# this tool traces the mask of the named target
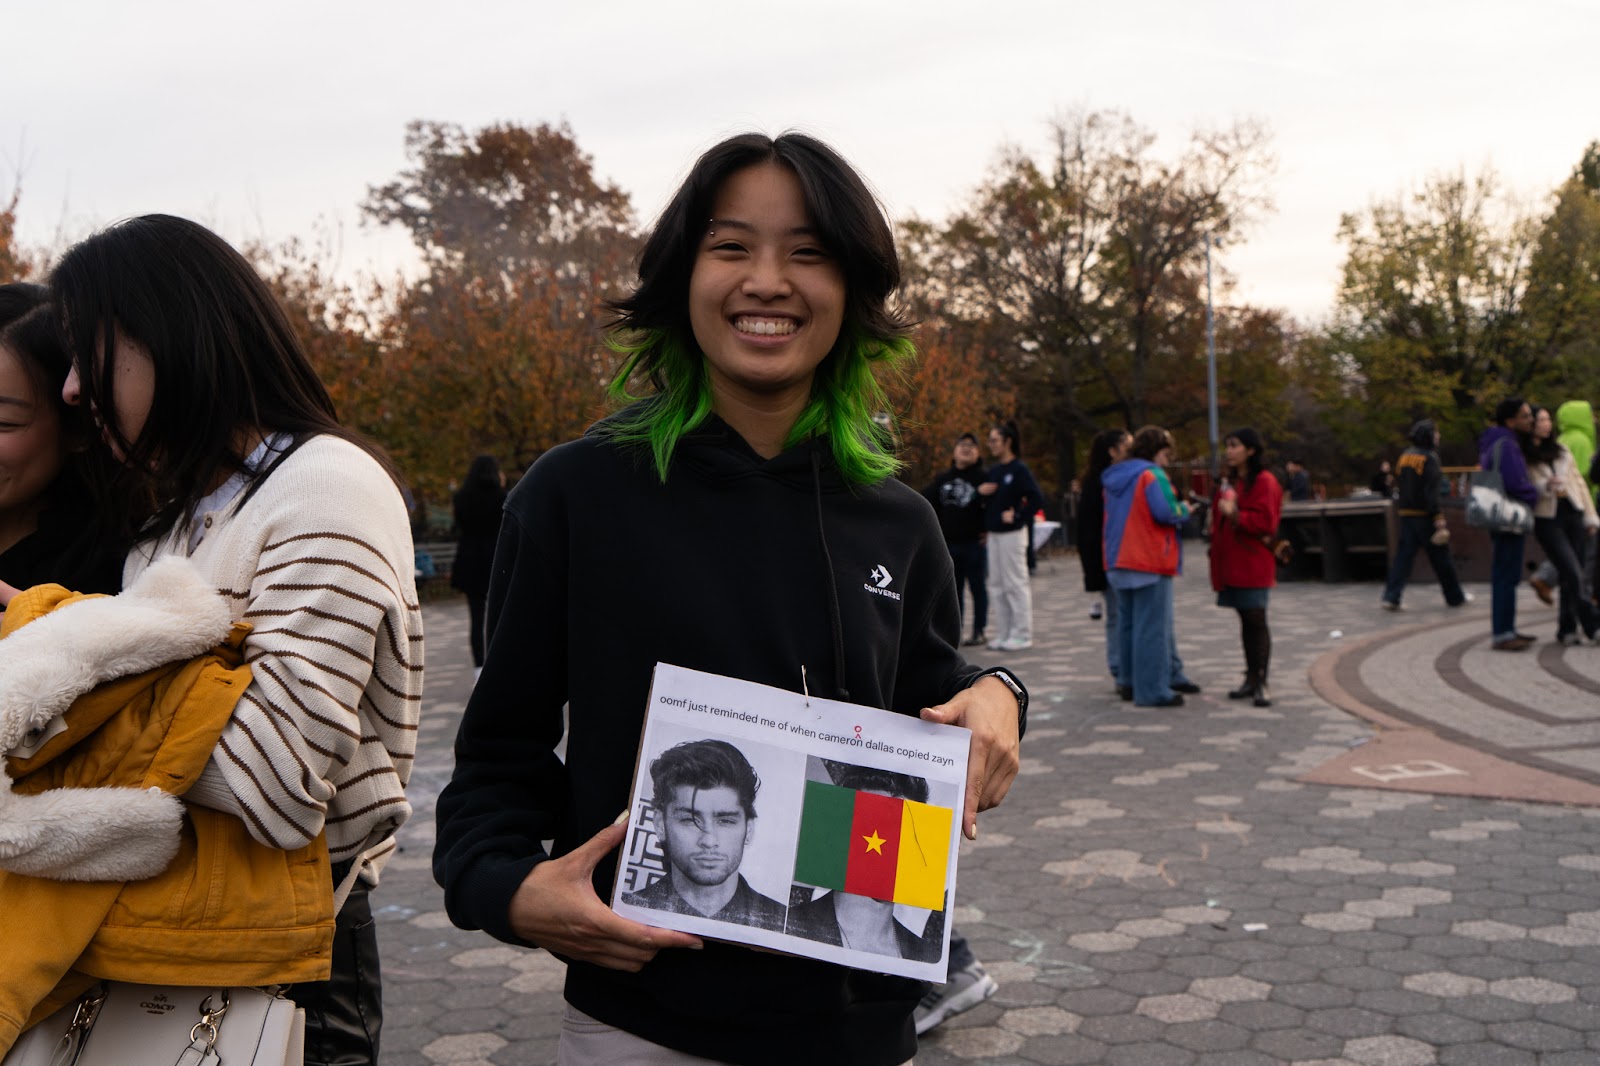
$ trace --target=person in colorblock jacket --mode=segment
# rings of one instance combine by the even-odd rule
[[[1184,704],[1183,696],[1170,685],[1173,636],[1172,578],[1181,571],[1181,544],[1176,529],[1190,517],[1188,505],[1178,500],[1162,467],[1172,460],[1173,436],[1160,426],[1145,426],[1135,433],[1128,459],[1108,467],[1103,476],[1106,513],[1103,548],[1108,581],[1118,596],[1119,686],[1130,688],[1133,702],[1141,706],[1173,707]]]

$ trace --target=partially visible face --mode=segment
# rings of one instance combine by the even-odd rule
[[[689,307],[692,331],[707,361],[714,393],[757,402],[774,395],[809,395],[813,374],[839,338],[846,305],[846,287],[842,270],[813,227],[797,177],[786,168],[765,162],[736,172],[725,181],[715,198],[707,234],[702,240],[690,278]]]
[[[963,469],[968,468],[978,463],[980,456],[979,449],[975,441],[964,439],[957,442],[954,448],[954,461],[956,466]]]
[[[1534,439],[1541,441],[1550,437],[1553,430],[1552,418],[1548,409],[1540,409],[1534,418],[1532,431]]]
[[[743,851],[753,835],[753,824],[746,816],[735,789],[727,787],[700,789],[680,785],[675,789],[664,813],[663,840],[665,853],[675,869],[695,884],[709,886],[722,884],[736,873],[742,860]]]
[[[1522,433],[1528,433],[1532,426],[1533,421],[1531,407],[1527,404],[1523,404],[1509,424],[1509,428]]]
[[[0,516],[35,504],[52,483],[60,469],[64,454],[59,416],[51,398],[39,394],[21,356],[0,344]]]
[[[997,429],[991,429],[988,434],[986,440],[991,455],[998,457],[1004,453],[1007,443],[1007,439],[1003,433]]]
[[[1236,438],[1230,437],[1224,441],[1224,458],[1227,466],[1234,469],[1243,469],[1246,465],[1250,449]]]
[[[124,439],[130,442],[137,442],[152,409],[156,384],[156,374],[153,360],[146,349],[135,341],[118,334],[113,348],[112,388],[115,424]],[[78,405],[83,401],[79,369],[75,362],[63,386],[62,395],[67,404]],[[106,430],[107,420],[104,413],[96,408],[92,413],[97,424],[101,425],[104,440],[119,460],[127,459],[113,434]]]
[[[1120,462],[1126,459],[1132,443],[1132,436],[1124,433],[1109,450],[1110,459],[1112,463]]]

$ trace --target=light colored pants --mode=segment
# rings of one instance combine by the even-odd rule
[[[1009,532],[988,532],[987,537],[990,600],[995,616],[995,626],[991,634],[997,640],[1032,641],[1031,590],[1026,562],[1026,528]]]
[[[716,1061],[687,1054],[663,1047],[595,1020],[568,1004],[564,1004],[562,1026],[556,1062],[557,1066],[718,1066]],[[904,1066],[914,1066],[913,1060],[909,1060]]]

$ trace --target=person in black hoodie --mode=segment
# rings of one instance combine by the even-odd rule
[[[891,231],[863,181],[832,149],[806,136],[740,134],[701,156],[644,243],[635,292],[618,303],[609,341],[625,358],[612,392],[629,399],[631,383],[649,383],[650,394],[537,460],[506,501],[488,602],[488,655],[457,735],[455,775],[440,797],[434,868],[453,921],[512,943],[542,946],[568,962],[561,1062],[588,1063],[679,1053],[727,1063],[894,1066],[915,1053],[912,1017],[923,983],[715,942],[622,919],[601,901],[610,894],[652,671],[660,661],[799,691],[804,670],[810,693],[973,729],[964,832],[975,838],[977,812],[1002,800],[1017,770],[1026,694],[1010,675],[978,670],[961,657],[953,569],[933,511],[919,494],[895,480],[888,430],[872,420],[886,405],[869,366],[911,356],[906,323],[886,302],[900,277]]]
[[[984,508],[987,499],[978,489],[985,480],[977,438],[972,433],[963,433],[955,442],[951,466],[938,474],[923,494],[935,508],[954,567],[958,605],[964,588],[970,588],[972,603],[971,636],[961,643],[968,646],[984,645],[988,612],[987,573]]]

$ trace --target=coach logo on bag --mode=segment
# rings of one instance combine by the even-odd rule
[[[176,1004],[170,1002],[168,997],[164,994],[157,994],[150,1000],[140,1001],[139,1006],[145,1013],[157,1016],[164,1016],[176,1009]]]

